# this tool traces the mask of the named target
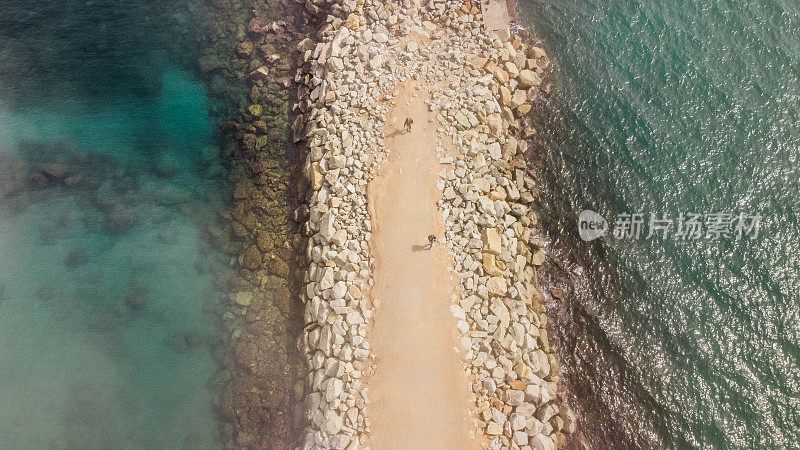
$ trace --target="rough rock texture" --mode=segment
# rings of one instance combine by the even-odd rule
[[[219,282],[232,293],[221,317],[226,336],[220,350],[221,370],[218,375],[223,441],[226,448],[294,448],[298,427],[294,407],[301,399],[295,388],[303,361],[294,344],[303,329],[297,300],[303,239],[299,232],[303,211],[295,212],[298,166],[289,134],[292,115],[289,108],[290,82],[294,67],[287,56],[293,54],[298,43],[311,27],[305,27],[311,18],[295,2],[286,0],[239,0],[230,2],[212,2],[215,20],[209,25],[208,52],[198,62],[215,102],[212,115],[227,118],[221,129],[223,160],[229,164],[228,173],[232,187],[230,208],[222,215],[228,233],[221,227],[213,232],[214,239],[225,244],[235,276]]]
[[[556,401],[559,372],[546,331],[547,320],[534,266],[541,263],[542,253],[535,258],[530,243],[538,219],[531,209],[536,185],[522,158],[527,143],[514,137],[523,131],[522,119],[530,110],[528,100],[537,94],[548,58],[538,48],[526,46],[517,35],[488,33],[482,26],[476,6],[456,0],[430,0],[418,9],[410,9],[410,3],[366,0],[305,0],[308,13],[325,18],[315,40],[305,39],[296,46],[302,62],[297,74],[299,115],[293,125],[294,139],[305,149],[304,173],[310,188],[305,196],[308,269],[303,277],[304,331],[297,345],[308,361],[303,391],[306,426],[300,448],[358,448],[369,429],[367,390],[362,381],[371,359],[367,330],[375,307],[368,296],[372,281],[370,248],[371,224],[366,205],[366,186],[386,157],[382,131],[393,87],[411,77],[433,87],[428,106],[439,122],[439,139],[452,139],[460,153],[454,157],[440,152],[441,179],[436,186],[444,192],[439,207],[447,224],[446,243],[455,260],[454,274],[460,278],[461,292],[452,305],[468,367],[474,379],[475,425],[490,439],[492,448],[552,448],[563,442],[563,432],[574,429],[574,416]]]

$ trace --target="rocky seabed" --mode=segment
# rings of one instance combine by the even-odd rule
[[[450,311],[456,317],[466,367],[473,381],[473,424],[490,448],[544,449],[564,445],[564,433],[574,432],[575,417],[558,396],[559,369],[546,330],[547,318],[535,271],[545,258],[542,242],[536,238],[537,215],[531,208],[536,199],[535,178],[527,169],[523,157],[532,128],[525,126],[531,99],[540,92],[543,72],[550,62],[544,52],[505,31],[489,33],[483,26],[477,6],[457,0],[431,0],[413,11],[409,2],[306,0],[306,10],[324,19],[315,40],[309,37],[298,44],[301,61],[295,80],[299,85],[298,116],[292,127],[305,157],[304,172],[310,186],[298,216],[305,218],[307,268],[301,289],[305,326],[297,347],[307,356],[308,370],[302,393],[306,424],[300,448],[362,448],[370,431],[368,386],[363,382],[374,363],[368,340],[369,325],[379,302],[370,298],[373,259],[370,254],[371,223],[367,207],[367,186],[387,156],[383,130],[393,100],[391,91],[401,83],[415,83],[420,94],[430,95],[427,105],[439,123],[437,148],[442,169],[436,187],[443,192],[439,207],[447,225],[445,241],[454,259],[453,273],[460,278],[461,296],[454,296]],[[456,150],[455,154],[444,149],[451,140]]]

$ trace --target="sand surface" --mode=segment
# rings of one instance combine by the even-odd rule
[[[515,2],[507,0],[481,0],[481,11],[483,18],[483,22],[487,29],[494,31],[509,28],[509,21],[513,18],[515,7],[514,8]]]
[[[368,380],[370,403],[368,408],[372,431],[368,444],[374,449],[457,449],[480,448],[480,442],[474,438],[474,426],[468,421],[470,382],[456,349],[458,344],[456,322],[449,309],[452,295],[458,292],[458,279],[449,272],[453,261],[446,247],[439,245],[431,252],[427,250],[427,236],[432,233],[441,239],[444,234],[444,223],[436,204],[442,194],[434,187],[441,169],[436,152],[435,136],[437,124],[427,122],[432,116],[423,104],[426,94],[405,84],[398,88],[395,107],[391,108],[385,131],[389,156],[375,179],[368,185],[368,199],[373,226],[373,235],[370,246],[375,259],[373,297],[379,304],[369,339],[376,358],[376,371]],[[413,117],[414,123],[411,133],[403,131],[405,117]]]

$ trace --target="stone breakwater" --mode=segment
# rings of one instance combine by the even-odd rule
[[[296,215],[305,221],[307,269],[300,295],[304,306],[305,329],[297,345],[307,358],[308,368],[303,391],[306,425],[301,448],[358,448],[370,433],[368,387],[363,380],[373,368],[368,329],[379,302],[370,298],[373,259],[370,254],[371,222],[367,207],[366,187],[388,155],[384,142],[388,107],[393,104],[392,90],[403,83],[413,83],[438,124],[437,151],[442,169],[436,187],[443,192],[439,210],[448,225],[445,241],[455,261],[453,273],[460,278],[461,295],[454,295],[450,311],[457,319],[465,365],[473,380],[473,423],[492,448],[553,448],[564,443],[564,432],[574,432],[575,418],[558,396],[559,369],[546,330],[547,318],[535,270],[545,259],[542,242],[536,239],[537,216],[531,208],[536,199],[536,181],[522,158],[533,130],[525,124],[531,99],[540,92],[541,76],[549,63],[545,53],[505,31],[490,33],[483,27],[478,6],[455,0],[432,0],[417,9],[410,4],[368,0],[306,1],[307,11],[324,19],[314,41],[309,37],[297,45],[302,61],[297,73],[299,114],[292,127],[305,159],[303,170],[310,187]]]
[[[303,361],[294,345],[303,328],[297,298],[304,263],[296,258],[304,246],[298,223],[293,215],[299,167],[290,136],[290,90],[294,67],[291,56],[297,43],[307,32],[305,28],[312,17],[301,12],[295,2],[284,0],[213,1],[214,19],[209,24],[207,51],[198,64],[215,103],[213,114],[221,122],[222,159],[226,161],[231,189],[230,208],[222,214],[221,225],[209,231],[214,240],[230,256],[231,276],[219,280],[220,288],[229,295],[219,314],[224,335],[217,351],[221,369],[214,382],[220,389],[219,410],[224,448],[293,449],[297,426],[293,409],[299,399],[293,395]]]

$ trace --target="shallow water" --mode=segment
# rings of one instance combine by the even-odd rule
[[[41,3],[14,0],[0,2],[0,140],[0,447],[6,448],[212,448],[220,445],[214,406],[217,396],[211,380],[217,368],[211,351],[219,332],[213,311],[220,295],[214,282],[227,270],[229,260],[209,243],[207,229],[214,226],[225,199],[224,172],[214,140],[215,123],[208,117],[209,103],[204,85],[194,78],[192,65],[202,29],[188,32],[185,22],[202,17],[202,6],[186,2],[161,5],[120,1]],[[41,173],[47,163],[63,164],[65,173]]]
[[[544,218],[555,244],[552,251],[572,275],[570,301],[559,305],[554,329],[560,330],[565,371],[589,441],[597,445],[620,442],[643,447],[800,447],[800,410],[796,394],[800,388],[800,330],[798,316],[800,273],[800,208],[797,203],[800,151],[800,59],[800,13],[796,3],[776,0],[647,3],[575,1],[520,3],[524,18],[545,42],[554,64],[554,94],[537,125],[547,157],[543,198]],[[664,238],[625,240],[607,236],[590,244],[579,240],[576,224],[579,211],[592,208],[612,221],[620,213],[667,214],[675,220],[680,212],[761,214],[762,220],[758,236],[691,241]]]

